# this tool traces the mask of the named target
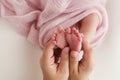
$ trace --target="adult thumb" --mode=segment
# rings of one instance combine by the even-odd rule
[[[69,73],[69,49],[70,51],[69,47],[67,47],[62,50],[60,63],[58,69],[58,71],[62,72],[66,72]]]

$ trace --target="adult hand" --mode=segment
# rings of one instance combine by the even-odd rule
[[[69,74],[69,48],[67,47],[62,50],[61,55],[60,63],[55,63],[54,48],[56,46],[56,42],[55,41],[51,39],[47,44],[43,52],[40,62],[43,74],[43,80],[68,80]]]
[[[95,60],[94,59],[93,50],[86,39],[86,38],[83,37],[82,45],[84,54],[83,53],[83,57],[81,61],[79,61],[79,56],[78,55],[79,53],[75,51],[71,51],[70,54],[70,71],[69,74],[70,72],[69,79],[70,80],[88,80],[89,76],[93,69],[95,65],[95,61],[94,63]]]

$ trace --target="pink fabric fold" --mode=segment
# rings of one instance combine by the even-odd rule
[[[98,15],[99,19],[99,24],[97,28],[96,33],[92,41],[91,42],[92,46],[94,46],[99,43],[104,36],[107,30],[108,26],[108,19],[105,7],[105,0],[0,0],[0,16],[8,21],[13,24],[17,31],[26,36],[28,40],[35,44],[39,45],[42,49],[44,47],[46,42],[51,38],[53,32],[57,29],[58,25],[63,27],[64,29],[68,27],[70,27],[74,25],[81,20],[90,14],[95,13]]]

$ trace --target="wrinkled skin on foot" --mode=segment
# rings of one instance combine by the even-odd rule
[[[53,33],[53,39],[56,40],[57,44],[57,48],[58,46],[61,50],[62,49],[67,46],[67,44],[65,36],[65,31],[62,27],[58,27],[58,30],[57,31]]]
[[[82,41],[82,37],[78,30],[75,28],[67,28],[66,31],[66,40],[69,46],[72,51],[76,51],[80,52],[82,46],[81,45]]]

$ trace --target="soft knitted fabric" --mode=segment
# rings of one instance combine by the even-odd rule
[[[106,11],[105,6],[104,7],[106,1],[104,0],[0,0],[0,17],[1,17],[12,23],[16,30],[22,34],[27,37],[27,39],[33,43],[38,45],[42,48],[44,47],[46,42],[51,38],[52,34],[56,29],[58,26],[59,25],[63,27],[65,30],[65,28],[73,26],[75,24],[90,14],[95,13],[98,15],[99,19],[99,24],[97,28],[96,33],[92,41],[91,42],[92,46],[94,46],[99,43],[104,36],[107,30],[108,26],[108,20]]]

